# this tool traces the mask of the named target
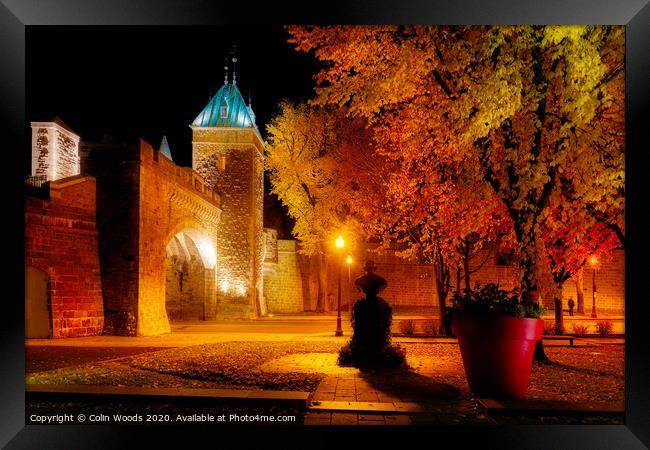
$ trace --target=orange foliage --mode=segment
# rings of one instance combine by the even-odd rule
[[[589,253],[606,252],[623,242],[624,184],[623,94],[624,90],[624,36],[622,27],[584,26],[443,27],[385,26],[377,27],[289,27],[291,40],[299,51],[311,51],[328,66],[316,75],[316,105],[337,105],[350,117],[364,120],[372,133],[374,150],[386,164],[379,197],[357,204],[371,232],[385,239],[407,242],[407,254],[433,262],[454,261],[458,240],[478,231],[485,241],[499,237],[514,247],[522,277],[522,290],[531,294],[538,289],[539,264],[549,265],[557,286],[582,266]],[[350,171],[347,176],[362,176],[360,172]]]

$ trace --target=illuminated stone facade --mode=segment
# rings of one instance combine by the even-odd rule
[[[34,277],[47,280],[50,337],[92,335],[103,331],[109,334],[146,336],[171,332],[170,320],[213,320],[220,316],[235,317],[258,317],[267,313],[263,292],[262,260],[263,248],[263,142],[254,124],[254,115],[233,85],[221,89],[231,95],[232,123],[246,128],[193,126],[193,152],[195,169],[179,167],[171,159],[169,149],[155,150],[147,143],[83,142],[61,122],[33,122],[31,193],[27,194],[27,263]],[[88,198],[71,197],[69,208],[49,213],[43,199],[35,198],[55,185],[41,183],[52,180],[60,181],[81,172],[92,186],[87,191]],[[78,219],[73,210],[87,204],[89,210],[84,213],[92,227],[83,229],[93,237],[76,239]],[[93,276],[73,263],[89,258],[96,262]],[[53,219],[58,213],[62,224],[75,223],[57,233],[58,219]],[[60,250],[55,247],[75,239],[75,245]],[[66,251],[72,263],[62,263]],[[90,281],[82,283],[78,279],[81,275]]]
[[[191,169],[178,166],[141,139],[139,145],[100,143],[83,143],[81,147],[83,171],[97,178],[97,217],[100,240],[107,331],[120,335],[153,335],[171,332],[166,302],[166,289],[170,260],[173,255],[168,248],[176,239],[189,240],[195,257],[192,277],[200,279],[203,287],[200,297],[202,319],[214,318],[216,305],[215,287],[216,283],[215,272],[220,213],[220,196],[205,187],[203,178]]]
[[[299,312],[305,310],[303,298],[303,279],[299,261],[300,256],[296,251],[297,241],[273,239],[273,231],[269,230],[265,234],[266,238],[266,255],[264,267],[264,294],[269,313],[286,313]]]
[[[267,309],[264,302],[262,269],[263,235],[263,141],[256,128],[192,127],[193,137],[192,145],[193,151],[192,159],[194,170],[203,176],[207,185],[221,196],[223,210],[217,236],[217,300],[217,311],[220,316],[257,317],[265,314]]]
[[[80,137],[67,128],[63,122],[56,120],[52,122],[32,122],[32,176],[43,176],[49,181],[73,176],[80,173],[79,148]]]

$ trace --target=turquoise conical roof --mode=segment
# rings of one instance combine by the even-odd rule
[[[171,155],[170,149],[166,136],[163,136],[162,139],[159,149],[159,151],[169,159],[173,161],[173,159]]]
[[[232,83],[226,83],[220,89],[210,100],[204,109],[193,121],[192,126],[203,127],[251,128],[256,128],[255,120],[255,116],[251,108],[247,106],[236,84]]]

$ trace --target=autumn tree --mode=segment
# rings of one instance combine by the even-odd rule
[[[318,272],[318,288],[316,311],[321,312],[327,309],[328,260],[334,235],[342,230],[354,229],[354,222],[350,217],[350,203],[343,193],[342,186],[350,186],[347,173],[358,163],[347,157],[353,154],[358,161],[358,155],[350,150],[351,146],[360,150],[365,145],[360,141],[365,133],[365,128],[335,110],[283,102],[279,113],[267,126],[268,137],[266,145],[266,168],[269,174],[272,189],[295,221],[292,233],[301,243],[301,252],[315,259]],[[348,231],[348,245],[353,245],[355,233]]]
[[[320,80],[331,84],[330,88],[318,89],[317,104],[336,104],[347,109],[352,116],[365,118],[372,128],[376,153],[383,158],[384,174],[379,202],[362,201],[356,211],[363,216],[362,222],[370,235],[381,238],[386,248],[392,243],[402,244],[404,248],[399,255],[432,265],[440,314],[444,314],[451,281],[452,268],[468,267],[469,254],[461,248],[472,239],[472,247],[479,247],[484,240],[491,239],[506,215],[484,184],[476,165],[468,165],[464,156],[448,147],[443,148],[438,141],[431,139],[432,134],[444,132],[445,124],[437,124],[420,110],[431,100],[418,94],[421,90],[417,76],[409,78],[407,75],[417,61],[401,58],[403,49],[399,44],[389,45],[388,40],[373,36],[369,45],[364,44],[339,54],[332,50],[338,56],[333,65],[349,63],[348,71],[362,75],[367,70],[372,71],[373,88],[379,88],[377,92],[354,93],[355,100],[350,100],[348,86],[341,87],[331,80]],[[367,29],[353,28],[339,28],[339,42],[359,36]],[[411,96],[391,106],[390,100],[396,96],[407,94]],[[321,36],[332,39],[334,45],[338,39],[328,30]],[[359,52],[370,58],[357,65]],[[391,33],[393,28],[376,29],[381,33]],[[401,67],[393,68],[389,62],[397,62]],[[418,108],[406,107],[413,100]],[[292,29],[294,33],[300,34],[305,29]],[[401,74],[401,78],[392,78],[393,74]],[[337,82],[346,82],[343,75]],[[317,48],[316,57],[323,56]],[[340,97],[330,98],[327,94]]]
[[[619,232],[623,182],[620,81],[623,71],[623,32],[621,27],[405,27],[290,27],[291,40],[299,50],[312,52],[329,65],[316,76],[318,104],[346,105],[351,114],[363,117],[375,126],[379,151],[401,162],[406,169],[421,175],[410,182],[423,187],[449,173],[456,187],[467,183],[476,188],[463,191],[472,194],[490,189],[485,199],[495,199],[501,205],[479,211],[483,224],[498,212],[506,212],[502,219],[512,227],[507,239],[514,241],[524,297],[534,301],[539,293],[540,264],[549,264],[541,227],[555,218],[556,202],[571,202],[584,220],[570,223],[584,232],[592,231],[594,219]],[[413,211],[426,210],[429,197],[418,194],[419,204]],[[567,197],[562,185],[575,183],[573,196]],[[462,178],[460,166],[479,177]],[[591,162],[608,158],[609,163],[590,167]],[[549,296],[558,296],[555,283]],[[454,222],[442,221],[448,228],[456,226]],[[576,176],[586,177],[576,184]]]

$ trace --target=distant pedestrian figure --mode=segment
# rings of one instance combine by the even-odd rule
[[[377,268],[373,260],[367,260],[364,267],[366,273],[355,280],[355,286],[365,293],[367,299],[372,299],[376,298],[378,293],[384,289],[387,285],[387,281],[382,277],[374,273]]]
[[[574,300],[571,298],[569,298],[568,303],[569,311],[569,315],[572,316],[573,316],[573,311],[575,304]]]

